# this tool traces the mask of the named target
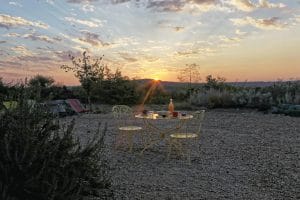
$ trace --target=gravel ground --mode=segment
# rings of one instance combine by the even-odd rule
[[[111,163],[112,182],[115,193],[116,199],[179,199],[281,199],[300,199],[300,118],[295,118],[279,115],[266,114],[249,110],[235,110],[213,110],[206,113],[201,136],[197,144],[193,144],[192,162],[190,166],[183,158],[174,156],[167,161],[166,157],[167,153],[166,144],[162,143],[146,151],[143,156],[138,155],[142,147],[141,143],[136,144],[133,153],[113,149],[116,132],[114,121],[111,114],[88,114],[77,117],[76,129],[81,138],[86,139],[90,136],[85,130],[93,131],[99,121],[108,122],[108,130],[106,136],[107,154]]]

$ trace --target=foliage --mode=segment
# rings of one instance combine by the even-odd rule
[[[139,94],[140,98],[139,102],[142,104],[164,104],[169,103],[170,99],[171,98],[172,98],[171,94],[167,91],[164,88],[160,81],[156,81],[152,80],[142,85],[137,88],[137,93]]]
[[[108,77],[100,83],[101,82],[97,82],[93,87],[92,92],[91,90],[92,97],[96,100],[100,101],[101,103],[114,104],[134,104],[136,103],[138,99],[138,95],[136,92],[136,84],[127,77],[123,77],[121,73],[121,71],[117,70],[115,71],[117,72],[113,73],[110,72]]]
[[[100,125],[94,138],[87,144],[83,146],[73,135],[74,119],[69,126],[64,127],[60,126],[51,116],[38,107],[31,107],[25,103],[25,98],[19,100],[19,107],[15,110],[5,112],[0,118],[0,199],[7,200],[62,200],[60,199],[71,200],[82,199],[88,196],[97,197],[101,199],[112,199],[113,195],[110,189],[110,180],[107,173],[108,165],[107,161],[103,158],[104,143],[103,143],[106,127],[100,131]]]
[[[39,87],[37,86],[44,88],[50,87],[54,83],[54,79],[51,77],[44,76],[40,75],[37,75],[35,76],[29,80],[29,81],[28,85],[31,87]]]
[[[0,102],[3,101],[8,94],[8,88],[2,80],[1,76],[0,79]]]
[[[195,91],[192,95],[190,100],[193,105],[202,106],[206,106],[212,108],[223,107],[221,108],[232,107],[239,107],[256,108],[263,111],[268,110],[273,106],[277,106],[281,104],[300,104],[300,82],[282,82],[276,83],[272,86],[268,87],[258,87],[254,88],[238,87],[228,86],[230,85],[226,84],[224,79],[214,78],[207,76],[207,82],[201,90]]]
[[[108,73],[108,68],[101,65],[101,62],[103,58],[103,56],[99,58],[95,59],[91,59],[90,56],[86,55],[86,52],[83,52],[82,57],[83,58],[74,58],[76,57],[70,55],[70,58],[72,62],[73,66],[63,65],[60,67],[63,69],[67,72],[72,70],[75,74],[75,75],[79,80],[83,89],[85,90],[90,107],[91,109],[91,94],[92,88],[95,83],[100,83],[104,80]]]
[[[214,78],[212,75],[208,75],[206,78],[206,84],[204,85],[205,89],[209,90],[210,89],[220,90],[224,90],[226,86],[225,82],[226,80],[225,78],[221,77]]]

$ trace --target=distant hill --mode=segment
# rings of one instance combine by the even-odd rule
[[[259,81],[255,82],[226,82],[226,84],[227,84],[239,87],[265,87],[272,86],[272,85],[277,82],[270,82]],[[160,82],[164,87],[167,90],[172,91],[177,89],[186,87],[188,84],[189,83],[178,82],[164,81],[160,81]],[[150,79],[137,79],[139,80],[134,80],[139,84],[145,84],[154,80]],[[205,83],[199,83],[195,85],[197,85],[201,86]],[[193,84],[194,86],[195,84],[195,83]]]

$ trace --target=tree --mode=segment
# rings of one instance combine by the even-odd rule
[[[93,88],[91,94],[92,92],[92,97],[97,99],[104,103],[113,104],[132,104],[136,103],[138,99],[138,95],[136,91],[136,85],[134,81],[132,81],[127,77],[122,75],[121,71],[117,69],[114,73],[110,72],[107,72],[107,75],[104,80],[100,83],[96,83]]]
[[[46,90],[52,86],[54,82],[54,79],[51,77],[49,77],[41,75],[37,75],[35,76],[29,80],[28,85],[32,90],[33,94],[32,98],[39,101],[47,96],[47,92],[44,90]]]
[[[178,77],[177,77],[180,82],[187,82],[188,84],[188,95],[191,97],[193,89],[192,87],[192,83],[196,83],[200,82],[201,79],[200,74],[200,70],[198,65],[194,63],[192,64],[186,64],[186,68],[182,69],[179,73]]]
[[[215,78],[211,75],[208,75],[206,78],[206,84],[203,86],[207,89],[212,89],[221,90],[225,89],[225,83],[226,79],[223,77],[219,77]]]
[[[0,79],[0,103],[1,105],[1,100],[3,100],[5,96],[9,95],[8,94],[8,88],[2,80],[1,76]]]
[[[103,60],[103,56],[99,58],[95,59],[91,59],[90,56],[86,55],[86,51],[84,51],[82,55],[82,58],[76,58],[73,56],[69,55],[70,58],[73,66],[63,65],[60,67],[63,69],[67,72],[69,71],[73,71],[75,75],[78,79],[86,93],[87,97],[87,100],[90,108],[91,110],[91,94],[92,88],[95,83],[103,81],[106,75],[109,71],[107,67],[101,65],[101,61]]]
[[[177,77],[179,81],[184,82],[188,82],[189,84],[189,89],[193,88],[192,87],[192,83],[196,83],[200,82],[201,79],[200,74],[200,70],[198,65],[194,63],[192,64],[186,64],[186,68],[182,69],[179,73],[178,77]]]
[[[54,79],[51,77],[49,77],[41,75],[37,75],[35,76],[29,80],[29,81],[28,85],[34,87],[39,86],[44,88],[52,86],[54,82]]]

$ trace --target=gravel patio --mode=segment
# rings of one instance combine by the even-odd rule
[[[280,115],[265,114],[252,110],[243,110],[228,109],[224,110],[213,110],[206,113],[202,128],[202,133],[198,145],[194,146],[197,154],[192,157],[192,164],[188,165],[186,161],[180,158],[173,157],[166,161],[166,145],[162,144],[147,150],[142,157],[138,154],[142,147],[137,147],[132,154],[121,150],[115,150],[113,146],[116,133],[114,121],[111,114],[88,114],[77,117],[75,131],[82,139],[89,138],[86,130],[93,131],[99,121],[108,122],[108,129],[105,142],[107,149],[107,154],[111,164],[112,183],[116,199],[179,199],[278,199],[300,199],[300,118],[296,118]]]

